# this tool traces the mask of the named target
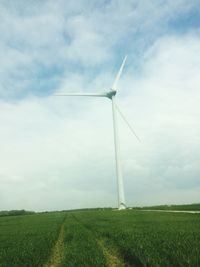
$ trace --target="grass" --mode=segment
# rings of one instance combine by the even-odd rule
[[[79,222],[73,213],[72,214],[68,214],[65,226],[65,244],[64,259],[61,266],[65,266],[69,267],[76,266],[86,267],[90,266],[101,267],[106,266],[106,259],[103,252],[102,247],[98,243],[93,234]]]
[[[60,227],[64,219],[65,213],[50,213],[46,214],[38,214],[22,216],[0,217],[0,267],[24,267],[29,266],[34,267],[42,266],[47,260],[57,239]]]
[[[96,212],[81,212],[74,215],[82,224],[86,228],[90,230],[95,238],[103,240],[105,246],[119,255],[123,264],[127,266],[189,266],[196,267],[200,266],[200,214],[167,214],[165,213],[133,211],[129,210],[130,211]]]
[[[37,267],[62,267],[67,266],[71,267],[75,266],[88,267],[126,267],[130,266],[141,267],[200,267],[200,214],[172,213],[136,210],[114,211],[109,209],[105,210],[95,210],[63,212],[58,212],[43,214],[37,214],[24,216],[0,217],[0,266],[5,267]]]

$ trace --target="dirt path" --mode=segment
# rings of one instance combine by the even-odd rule
[[[113,250],[109,249],[105,246],[104,241],[99,239],[96,239],[97,242],[99,246],[102,249],[103,253],[104,254],[107,261],[107,265],[110,267],[124,267],[128,265],[124,263],[120,257],[114,250],[113,248]]]
[[[93,233],[91,229],[90,229],[74,216],[72,217],[89,232],[93,234],[92,235],[105,256],[107,262],[107,266],[110,267],[123,267],[128,266],[130,265],[125,262],[123,260],[114,248],[109,248],[105,245],[105,241],[97,236],[95,233]],[[58,267],[62,261],[63,259],[64,251],[65,247],[64,236],[64,230],[66,221],[66,217],[62,224],[60,230],[59,235],[54,247],[53,246],[52,252],[48,260],[43,266],[44,267]]]
[[[66,219],[66,217],[61,226],[59,235],[54,247],[50,256],[47,262],[47,263],[44,264],[43,267],[58,267],[60,263],[61,263],[63,258],[65,245],[64,242],[64,230]]]
[[[157,212],[155,211],[160,212],[166,212],[171,213],[169,212],[176,213],[187,213],[196,214],[200,213],[200,211],[190,211],[176,210],[142,210],[142,209],[139,211],[146,211],[155,212],[153,211]]]
[[[107,262],[107,266],[110,267],[122,267],[129,266],[128,264],[123,261],[123,260],[114,249],[115,248],[108,248],[105,244],[104,240],[99,238],[95,233],[82,222],[73,215],[73,218],[80,224],[89,232],[93,234],[92,235],[96,241],[99,246],[102,250]]]

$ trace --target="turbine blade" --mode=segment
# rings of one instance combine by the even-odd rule
[[[68,93],[64,94],[55,94],[52,96],[81,96],[96,97],[106,97],[108,96],[104,93],[92,94],[94,93]]]
[[[129,123],[121,111],[118,105],[117,106],[115,102],[115,104],[116,108],[119,113],[124,121],[125,121],[131,131],[137,139],[140,143],[141,142],[140,138],[139,138],[133,128]]]
[[[121,66],[118,72],[113,84],[111,88],[112,90],[117,91],[117,85],[122,72],[127,58],[127,56],[125,56]]]

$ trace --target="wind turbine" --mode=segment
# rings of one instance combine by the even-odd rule
[[[119,137],[118,131],[117,116],[117,111],[121,116],[124,121],[125,121],[132,132],[136,137],[139,141],[138,137],[131,126],[125,118],[121,111],[117,105],[115,100],[117,92],[117,85],[123,70],[127,57],[126,55],[117,74],[113,84],[111,88],[107,92],[99,93],[75,93],[59,94],[54,96],[77,96],[98,97],[104,97],[109,98],[112,102],[113,125],[114,137],[115,154],[116,168],[117,183],[118,195],[118,208],[119,210],[126,209],[125,195],[124,192],[124,185],[121,166],[120,150]]]

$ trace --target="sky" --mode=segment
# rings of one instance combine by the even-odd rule
[[[200,203],[200,197],[200,55],[200,9],[199,0],[153,0],[148,1],[130,0],[83,0],[71,1],[57,0],[36,1],[15,0],[1,0],[0,5],[0,181],[0,210],[23,209],[38,211],[117,206],[117,187],[115,166],[111,101],[105,98],[55,97],[54,94],[77,92],[95,93],[107,91],[111,86],[125,54],[128,58],[118,86],[117,102],[123,113],[142,141],[137,141],[123,121],[119,118],[120,143],[126,202],[128,206],[137,206],[169,204]]]

